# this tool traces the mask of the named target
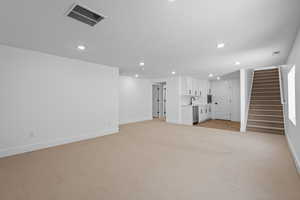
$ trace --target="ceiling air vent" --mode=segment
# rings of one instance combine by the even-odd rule
[[[91,26],[94,26],[99,22],[104,19],[104,17],[97,13],[87,8],[77,4],[74,4],[71,9],[67,12],[67,16],[79,21],[83,23],[87,24]]]

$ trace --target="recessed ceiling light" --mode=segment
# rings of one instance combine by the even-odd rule
[[[280,54],[280,51],[275,51],[274,50],[273,55],[277,55]]]
[[[140,62],[139,64],[140,66],[144,66],[146,64],[144,62]]]
[[[77,49],[82,51],[86,49],[87,48],[83,45],[79,45],[78,44]]]
[[[176,0],[167,0],[170,2],[174,2]]]
[[[237,61],[236,60],[235,65],[240,65],[241,63]]]
[[[177,73],[174,71],[171,72],[173,76],[174,75]]]
[[[209,77],[213,77],[213,74],[211,73],[210,72]]]
[[[145,69],[143,66],[142,70],[144,71]]]
[[[135,74],[135,77],[138,78],[140,76],[137,74]]]
[[[222,79],[218,76],[217,79],[218,80]]]
[[[217,43],[217,48],[224,48],[225,47],[225,43],[219,43],[218,45]]]

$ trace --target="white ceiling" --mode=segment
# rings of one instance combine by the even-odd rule
[[[201,77],[207,77],[208,73],[219,75],[225,74],[244,67],[265,66],[284,64],[295,37],[297,29],[300,23],[300,0],[177,0],[172,3],[166,0],[81,0],[82,4],[108,17],[93,28],[65,16],[65,12],[76,0],[2,0],[0,8],[0,43],[39,51],[57,55],[89,61],[112,66],[119,67],[121,74],[131,75],[138,73],[142,77],[161,77],[170,75],[171,71],[175,70],[177,74],[194,75]],[[75,48],[79,44],[85,44],[88,50],[80,52]],[[216,49],[216,43],[225,42],[225,49]],[[145,62],[145,70],[143,72],[139,64],[140,60]],[[273,56],[272,51],[281,50],[281,55]],[[241,66],[234,66],[235,61],[241,61]]]

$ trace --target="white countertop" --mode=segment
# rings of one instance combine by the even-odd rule
[[[181,107],[185,107],[194,106],[208,106],[211,104],[189,104],[187,105],[181,105]]]

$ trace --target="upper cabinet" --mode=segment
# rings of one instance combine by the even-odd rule
[[[182,86],[181,84],[182,90],[182,95],[194,95],[193,88],[193,78],[189,77],[182,77]]]
[[[181,85],[182,91],[182,95],[188,95],[192,96],[199,97],[201,101],[205,104],[207,96],[207,94],[209,94],[210,85],[208,80],[201,80],[194,78],[186,76],[187,77],[182,77],[182,81]]]
[[[192,82],[192,95],[195,96],[199,96],[200,94],[199,85],[200,87],[199,80],[198,79],[194,79],[193,77]]]

